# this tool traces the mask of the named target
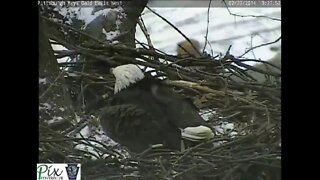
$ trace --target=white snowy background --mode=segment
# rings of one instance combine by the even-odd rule
[[[281,19],[281,8],[228,8],[210,8],[209,15],[207,8],[203,7],[198,8],[194,7],[172,8],[156,8],[152,7],[153,10],[165,18],[183,32],[186,36],[198,40],[204,47],[207,24],[208,24],[208,33],[207,38],[215,55],[220,53],[224,54],[228,49],[231,44],[232,46],[230,53],[236,56],[243,54],[249,48],[262,44],[272,42],[281,36],[281,22],[270,18]],[[142,17],[152,41],[154,47],[169,54],[176,54],[175,50],[178,42],[185,40],[177,31],[164,21],[147,9],[142,12]],[[269,47],[281,47],[281,40],[276,43],[268,46],[259,47],[243,57],[265,60],[272,58],[277,52],[271,51]],[[86,7],[72,9],[77,13],[77,18],[84,21],[86,26],[96,17],[102,14],[108,16],[110,9],[101,10],[92,15],[92,8]],[[147,40],[138,25],[136,28],[136,39],[147,44]],[[242,17],[231,15],[231,13],[243,16],[267,16],[271,18],[261,17]],[[65,8],[60,8],[60,14],[66,14],[67,12]],[[210,45],[206,45],[207,53],[211,53]],[[55,44],[53,47],[56,50],[63,49]],[[209,25],[206,21],[209,17]],[[59,62],[64,61],[60,59]]]
[[[281,21],[278,21],[262,17],[258,18],[254,17],[237,17],[230,14],[227,8],[211,8],[209,14],[208,40],[212,47],[214,55],[221,53],[225,53],[230,45],[232,45],[230,53],[236,56],[243,54],[248,49],[251,47],[274,41],[281,36]],[[207,26],[208,10],[207,8],[151,8],[172,23],[188,37],[198,40],[204,46]],[[177,43],[184,40],[184,37],[182,36],[168,24],[145,8],[142,17],[150,35],[153,45],[159,49],[170,54],[175,54],[175,51]],[[278,19],[281,19],[281,8],[229,8],[232,14],[243,15],[266,16]],[[247,53],[244,57],[267,60],[273,57],[276,52],[270,50],[270,46],[278,47],[282,46],[280,41],[275,44],[255,49],[252,53]],[[144,35],[137,25],[136,39],[146,43]],[[206,49],[210,54],[210,48],[207,44]]]

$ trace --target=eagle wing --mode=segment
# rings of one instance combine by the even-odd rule
[[[165,107],[165,111],[169,118],[169,122],[174,124],[182,130],[182,137],[191,141],[201,141],[207,139],[213,138],[214,134],[210,126],[199,114],[197,109],[193,104],[172,91],[172,90],[165,86],[161,86],[156,84],[154,84],[151,88],[152,95],[156,101],[164,107]]]
[[[196,107],[190,102],[184,98],[174,92],[169,88],[165,86],[155,85],[154,84],[151,88],[152,96],[153,96],[155,101],[156,101],[164,107],[167,114],[169,114],[172,118],[172,122],[180,128],[184,128],[189,127],[203,125],[207,126],[208,125],[199,114],[199,113]]]
[[[179,149],[180,147],[180,143],[181,133],[178,131],[169,127],[164,124],[155,116],[148,112],[142,108],[134,104],[122,104],[118,105],[114,105],[108,106],[102,109],[100,117],[101,124],[104,130],[108,136],[116,141],[121,144],[127,147],[132,151],[136,152],[140,152],[147,148],[151,145],[156,144],[162,144],[168,148]]]

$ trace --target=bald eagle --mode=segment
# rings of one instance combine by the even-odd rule
[[[110,98],[107,106],[103,108],[99,117],[103,129],[108,136],[120,144],[125,146],[130,150],[134,152],[141,152],[152,145],[161,144],[166,148],[171,149],[180,150],[181,146],[181,139],[184,139],[195,142],[200,142],[206,139],[212,138],[214,135],[210,127],[202,118],[198,113],[194,105],[179,95],[175,93],[172,89],[161,83],[161,81],[153,77],[149,74],[144,74],[139,67],[133,64],[127,64],[112,69],[111,71],[115,78],[115,82],[114,95]]]

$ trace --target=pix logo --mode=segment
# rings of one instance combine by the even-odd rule
[[[52,164],[48,163],[50,164],[37,164],[37,180],[49,180],[47,179],[54,180],[80,180],[81,178],[80,168],[81,168],[80,164],[75,163],[63,164]]]

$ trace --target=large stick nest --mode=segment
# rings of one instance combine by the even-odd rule
[[[206,56],[202,58],[182,58],[161,52],[142,43],[142,48],[130,48],[120,45],[112,45],[105,43],[97,43],[93,46],[72,45],[58,38],[50,37],[58,43],[68,47],[68,51],[58,52],[57,57],[81,55],[92,59],[90,62],[84,61],[60,63],[60,67],[70,67],[95,66],[97,61],[109,67],[130,63],[152,68],[156,76],[167,79],[163,82],[178,91],[186,97],[190,97],[198,108],[207,113],[209,123],[214,127],[221,127],[227,123],[233,123],[233,127],[228,130],[221,130],[217,129],[215,138],[191,148],[181,152],[160,149],[151,147],[140,154],[129,153],[119,145],[113,145],[108,138],[101,138],[101,132],[96,116],[79,111],[76,119],[66,120],[71,122],[72,126],[59,126],[60,122],[49,124],[40,120],[39,131],[40,142],[39,147],[39,156],[40,162],[77,162],[82,164],[82,179],[173,179],[280,179],[281,159],[281,92],[280,73],[250,67],[242,62],[250,60],[236,57],[227,52],[223,56],[215,57]],[[77,86],[84,87],[90,84],[101,84],[105,85],[106,93],[100,97],[106,99],[113,91],[114,81],[106,69],[105,73],[98,72],[91,74],[70,68],[63,70],[69,87],[74,81]],[[246,72],[249,70],[264,74],[267,80],[263,82],[256,81]],[[88,128],[91,133],[86,136],[80,133],[83,128]],[[206,148],[208,144],[215,144],[210,148]],[[266,66],[272,67],[273,65],[265,63]]]

